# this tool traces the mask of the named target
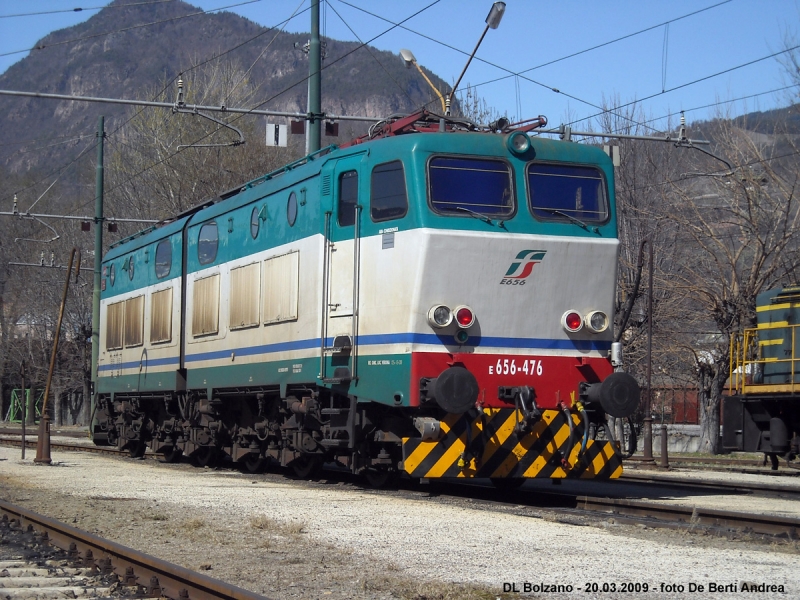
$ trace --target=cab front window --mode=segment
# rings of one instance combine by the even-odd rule
[[[605,190],[605,181],[600,171],[594,167],[575,165],[530,163],[527,169],[528,192],[530,208],[536,219],[550,221],[577,221],[581,223],[602,223],[608,219],[608,207]]]
[[[429,164],[429,190],[431,206],[439,214],[467,216],[471,213],[493,217],[506,217],[512,215],[516,209],[513,189],[511,167],[505,162],[500,160],[480,158],[448,157],[434,157]]]

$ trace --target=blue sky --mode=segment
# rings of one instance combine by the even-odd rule
[[[713,117],[718,109],[731,115],[785,105],[798,88],[767,93],[790,84],[775,57],[741,66],[784,49],[787,36],[800,45],[800,0],[636,0],[509,0],[500,28],[488,32],[460,87],[479,84],[478,92],[493,108],[510,115],[528,117],[545,114],[552,125],[595,115],[604,100],[639,101],[648,118],[658,119],[668,114],[721,102],[719,106],[689,111],[689,121]],[[480,36],[492,2],[485,0],[331,0],[323,10],[323,34],[341,40],[366,41],[383,50],[412,49],[419,63],[451,83],[455,81]],[[51,31],[73,25],[98,13],[91,9],[109,4],[103,0],[0,0],[0,55],[30,47]],[[286,25],[286,32],[309,31],[308,0],[260,0],[228,9],[265,26],[275,26],[297,11],[302,13]],[[196,0],[191,3],[209,11],[239,3],[245,0]],[[0,57],[0,73],[27,54],[19,53]],[[629,37],[542,67],[541,65],[625,36]],[[20,17],[3,16],[57,10],[68,12]],[[419,12],[399,29],[379,17],[397,23]],[[745,101],[729,101],[760,93]],[[586,120],[574,127],[587,126]]]

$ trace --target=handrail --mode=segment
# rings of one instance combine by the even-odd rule
[[[800,392],[800,382],[796,381],[794,374],[797,373],[799,358],[796,351],[797,331],[800,324],[777,327],[768,329],[762,328],[748,328],[731,338],[730,353],[731,358],[729,376],[731,393],[738,393],[742,394],[753,393],[780,386],[779,391],[793,393]],[[766,340],[759,341],[759,334],[767,331],[775,333],[785,332],[790,334],[791,342],[791,354],[788,358],[772,357],[763,357],[761,348]],[[788,382],[776,383],[754,383],[753,376],[759,371],[763,373],[766,365],[775,365],[788,363],[790,375]],[[780,343],[786,343],[784,338]]]

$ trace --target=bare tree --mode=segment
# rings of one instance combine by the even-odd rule
[[[674,259],[682,267],[673,271],[672,282],[682,310],[681,328],[694,334],[682,344],[692,353],[699,389],[701,433],[701,450],[713,453],[719,452],[720,400],[729,374],[730,338],[744,328],[755,326],[755,295],[773,286],[795,281],[800,267],[800,216],[797,193],[800,171],[795,156],[798,151],[776,154],[776,141],[738,126],[729,119],[718,119],[710,132],[715,142],[714,151],[730,164],[730,168],[702,154],[695,164],[696,170],[669,182],[669,219],[681,232]],[[784,138],[783,142],[793,145],[791,138]]]
[[[291,148],[266,147],[264,139],[264,123],[261,117],[216,113],[210,116],[241,131],[246,143],[234,145],[240,138],[234,130],[199,115],[176,112],[166,109],[131,109],[129,119],[119,132],[109,138],[110,151],[107,166],[107,204],[116,214],[139,218],[162,219],[175,215],[198,203],[287,163],[301,155],[300,140],[294,140]],[[190,104],[256,106],[255,89],[244,71],[233,65],[214,62],[184,75],[184,102]],[[219,144],[213,147],[201,146]]]

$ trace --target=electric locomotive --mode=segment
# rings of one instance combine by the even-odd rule
[[[778,456],[789,460],[800,452],[800,440],[797,435],[800,430],[800,411],[797,406],[800,395],[800,357],[798,353],[797,327],[800,322],[800,286],[792,286],[765,291],[756,297],[757,327],[746,329],[732,340],[730,381],[732,394],[723,398],[723,449],[735,451],[764,452],[771,460],[773,469],[778,469]]]
[[[322,463],[334,461],[380,485],[400,473],[417,478],[490,478],[499,485],[516,485],[528,478],[612,478],[621,475],[621,461],[614,442],[589,434],[603,427],[607,414],[626,418],[639,404],[639,387],[632,377],[620,371],[621,352],[612,335],[618,245],[612,162],[600,148],[528,135],[544,118],[522,129],[481,128],[465,121],[446,119],[425,112],[389,119],[348,145],[328,147],[112,246],[103,260],[95,442],[126,448],[138,456],[148,447],[172,461],[186,454],[202,465],[226,456],[255,471],[271,460],[292,467],[299,476],[310,476]]]

